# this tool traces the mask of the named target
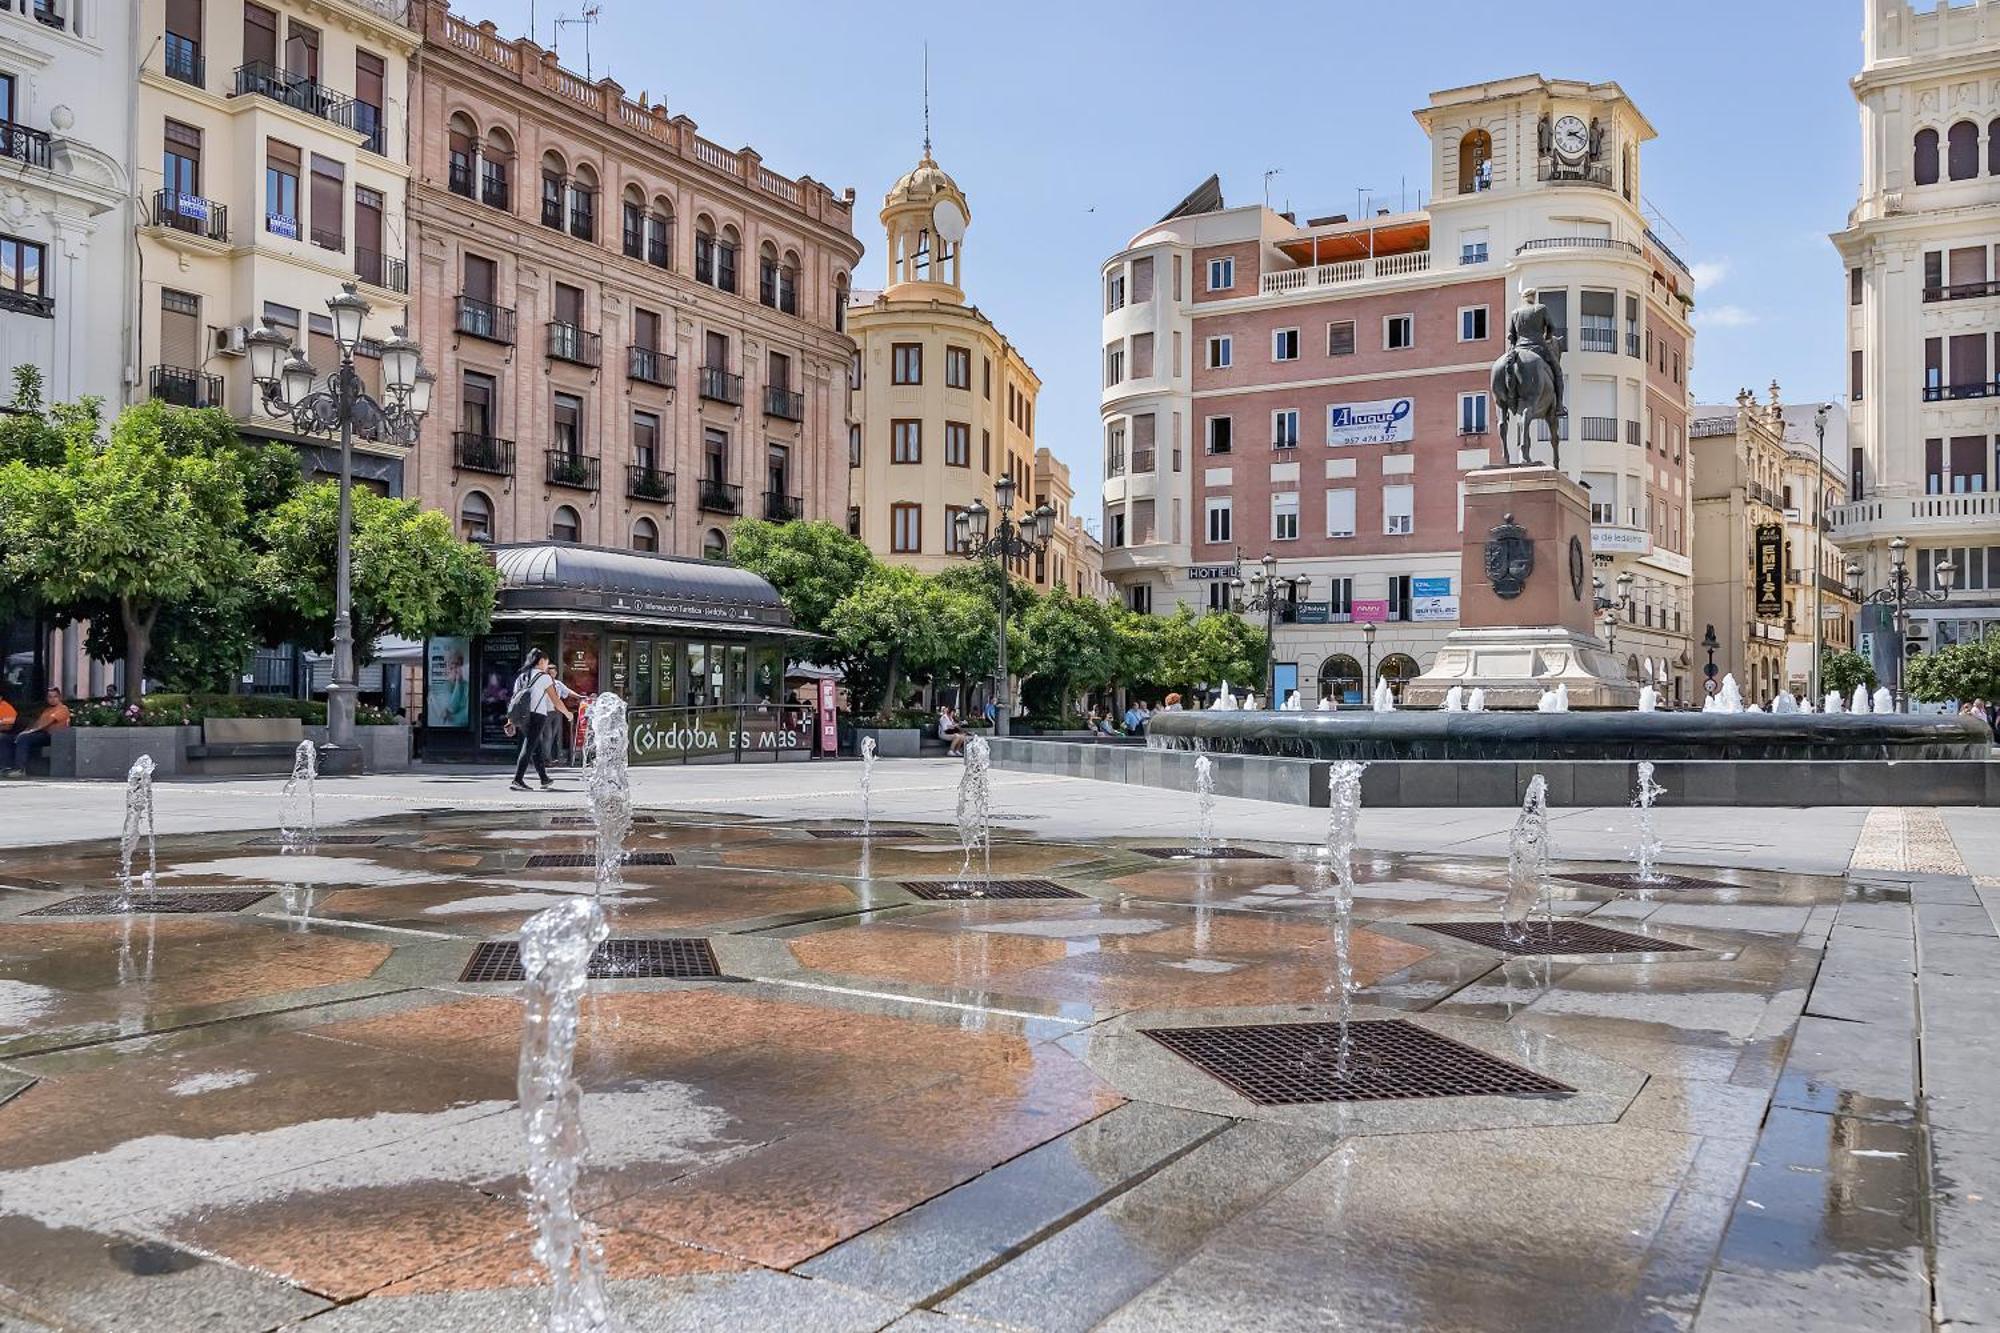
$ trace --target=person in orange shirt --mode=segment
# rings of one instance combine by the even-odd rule
[[[47,690],[45,706],[33,726],[19,732],[9,731],[0,735],[0,772],[8,776],[21,776],[34,752],[49,746],[53,733],[71,725],[71,716],[59,690],[52,687]]]

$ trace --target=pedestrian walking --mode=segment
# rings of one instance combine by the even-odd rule
[[[574,717],[564,698],[575,695],[554,678],[553,664],[540,649],[534,649],[517,678],[510,701],[505,731],[509,736],[519,735],[522,743],[510,788],[521,791],[530,790],[525,780],[528,764],[533,761],[542,790],[551,790],[555,785],[548,772],[546,762],[551,723],[558,714],[567,721]]]

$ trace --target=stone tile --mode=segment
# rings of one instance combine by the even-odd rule
[[[1754,1140],[1759,1135],[1769,1098],[1760,1090],[1711,1081],[1695,1081],[1659,1076],[1651,1078],[1619,1122],[1623,1125],[1673,1131],[1681,1134]]]
[[[1926,1305],[1927,1290],[1920,1274],[1898,1272],[1891,1274],[1828,1266],[1800,1270],[1772,1269],[1743,1270],[1724,1266],[1711,1274],[1692,1327],[1695,1333],[1932,1333]]]
[[[2000,1322],[2000,1135],[1971,1133],[1948,1128],[1935,1128],[1928,1137],[1932,1156],[1929,1182],[1935,1250],[1934,1291],[1940,1325],[1973,1328]]]
[[[1919,1225],[1921,1144],[1914,1129],[1901,1125],[1774,1107],[1760,1141],[1720,1256],[1723,1265],[1741,1271],[1788,1272],[1811,1268],[1898,1281],[1923,1279],[1923,1251]]]
[[[1915,1119],[1917,1088],[1917,1049],[1914,1031],[1894,1024],[1839,1022],[1809,1015],[1800,1019],[1774,1096],[1775,1104],[1788,1108],[1877,1119],[1907,1121]]]

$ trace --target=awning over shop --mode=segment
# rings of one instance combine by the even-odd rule
[[[761,577],[734,566],[713,561],[562,543],[524,543],[493,546],[493,558],[501,579],[496,616],[497,621],[577,618],[652,626],[678,631],[723,630],[742,635],[799,636],[777,591]]]

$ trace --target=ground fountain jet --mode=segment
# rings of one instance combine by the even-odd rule
[[[128,773],[124,818],[120,840],[120,866],[115,907],[121,913],[130,912],[133,905],[133,864],[141,837],[146,843],[147,867],[139,880],[150,902],[155,889],[157,868],[153,791],[154,760],[143,753],[133,763]]]
[[[1896,712],[1894,696],[1886,686],[1877,688],[1872,698],[1873,712],[1879,714],[1887,714]]]
[[[1200,754],[1195,761],[1195,787],[1198,818],[1195,843],[1192,850],[1196,857],[1211,857],[1215,851],[1214,815],[1216,799],[1214,788],[1214,766],[1211,756]]]
[[[1396,711],[1394,693],[1387,680],[1378,680],[1372,700],[1373,711],[1380,712]]]
[[[1637,711],[1650,713],[1657,711],[1658,697],[1658,692],[1652,684],[1646,684],[1641,687],[1638,698]]]
[[[1837,714],[1843,711],[1842,702],[1842,697],[1838,691],[1828,691],[1824,698],[1822,711],[1826,714]]]
[[[862,832],[864,839],[870,836],[872,813],[872,778],[877,756],[877,745],[874,736],[862,737],[860,744],[861,771],[860,782],[860,792],[862,812]]]
[[[1636,851],[1636,880],[1643,884],[1657,884],[1665,881],[1658,869],[1658,862],[1662,849],[1662,843],[1657,831],[1654,815],[1655,801],[1666,789],[1654,780],[1655,766],[1651,761],[1642,761],[1637,766],[1637,783],[1634,803],[1639,823]]]
[[[574,1061],[580,1013],[592,958],[609,933],[601,898],[621,886],[631,815],[625,703],[618,695],[605,691],[589,704],[586,756],[589,767],[588,793],[595,832],[594,893],[576,897],[531,917],[521,928],[521,960],[526,983],[526,1009],[517,1083],[527,1140],[529,1213],[537,1232],[531,1251],[551,1276],[551,1299],[545,1333],[612,1333],[616,1328],[605,1290],[601,1250],[588,1234],[574,1196],[587,1149]]]
[[[283,849],[290,851],[309,847],[317,843],[316,803],[317,752],[311,740],[302,740],[295,749],[293,770],[282,791],[280,810],[280,833]]]
[[[1353,862],[1361,803],[1361,778],[1366,765],[1352,760],[1333,763],[1329,773],[1329,814],[1326,837],[1327,872],[1335,899],[1334,947],[1338,996],[1339,1039],[1335,1077],[1346,1078],[1352,1053],[1351,1023],[1355,989],[1351,950],[1354,887]]]
[[[1503,909],[1503,923],[1509,937],[1518,941],[1527,937],[1526,921],[1539,900],[1552,929],[1552,904],[1548,896],[1547,875],[1550,857],[1547,803],[1547,784],[1544,775],[1536,774],[1530,780],[1521,811],[1510,835],[1508,866],[1508,893]]]
[[[1865,683],[1856,683],[1848,711],[1857,714],[1867,714],[1871,712],[1870,703],[1870,696]]]
[[[964,767],[957,794],[956,819],[963,855],[959,880],[960,886],[970,886],[972,896],[985,897],[985,886],[991,881],[991,832],[990,746],[984,737],[974,737],[967,742],[964,751]],[[983,857],[983,877],[977,885],[971,885],[971,868],[975,850]]]
[[[1475,687],[1471,692],[1467,702],[1467,712],[1486,712],[1486,693],[1484,687]]]
[[[1465,692],[1463,686],[1455,684],[1447,690],[1443,705],[1444,712],[1458,712],[1464,710],[1464,698]]]

